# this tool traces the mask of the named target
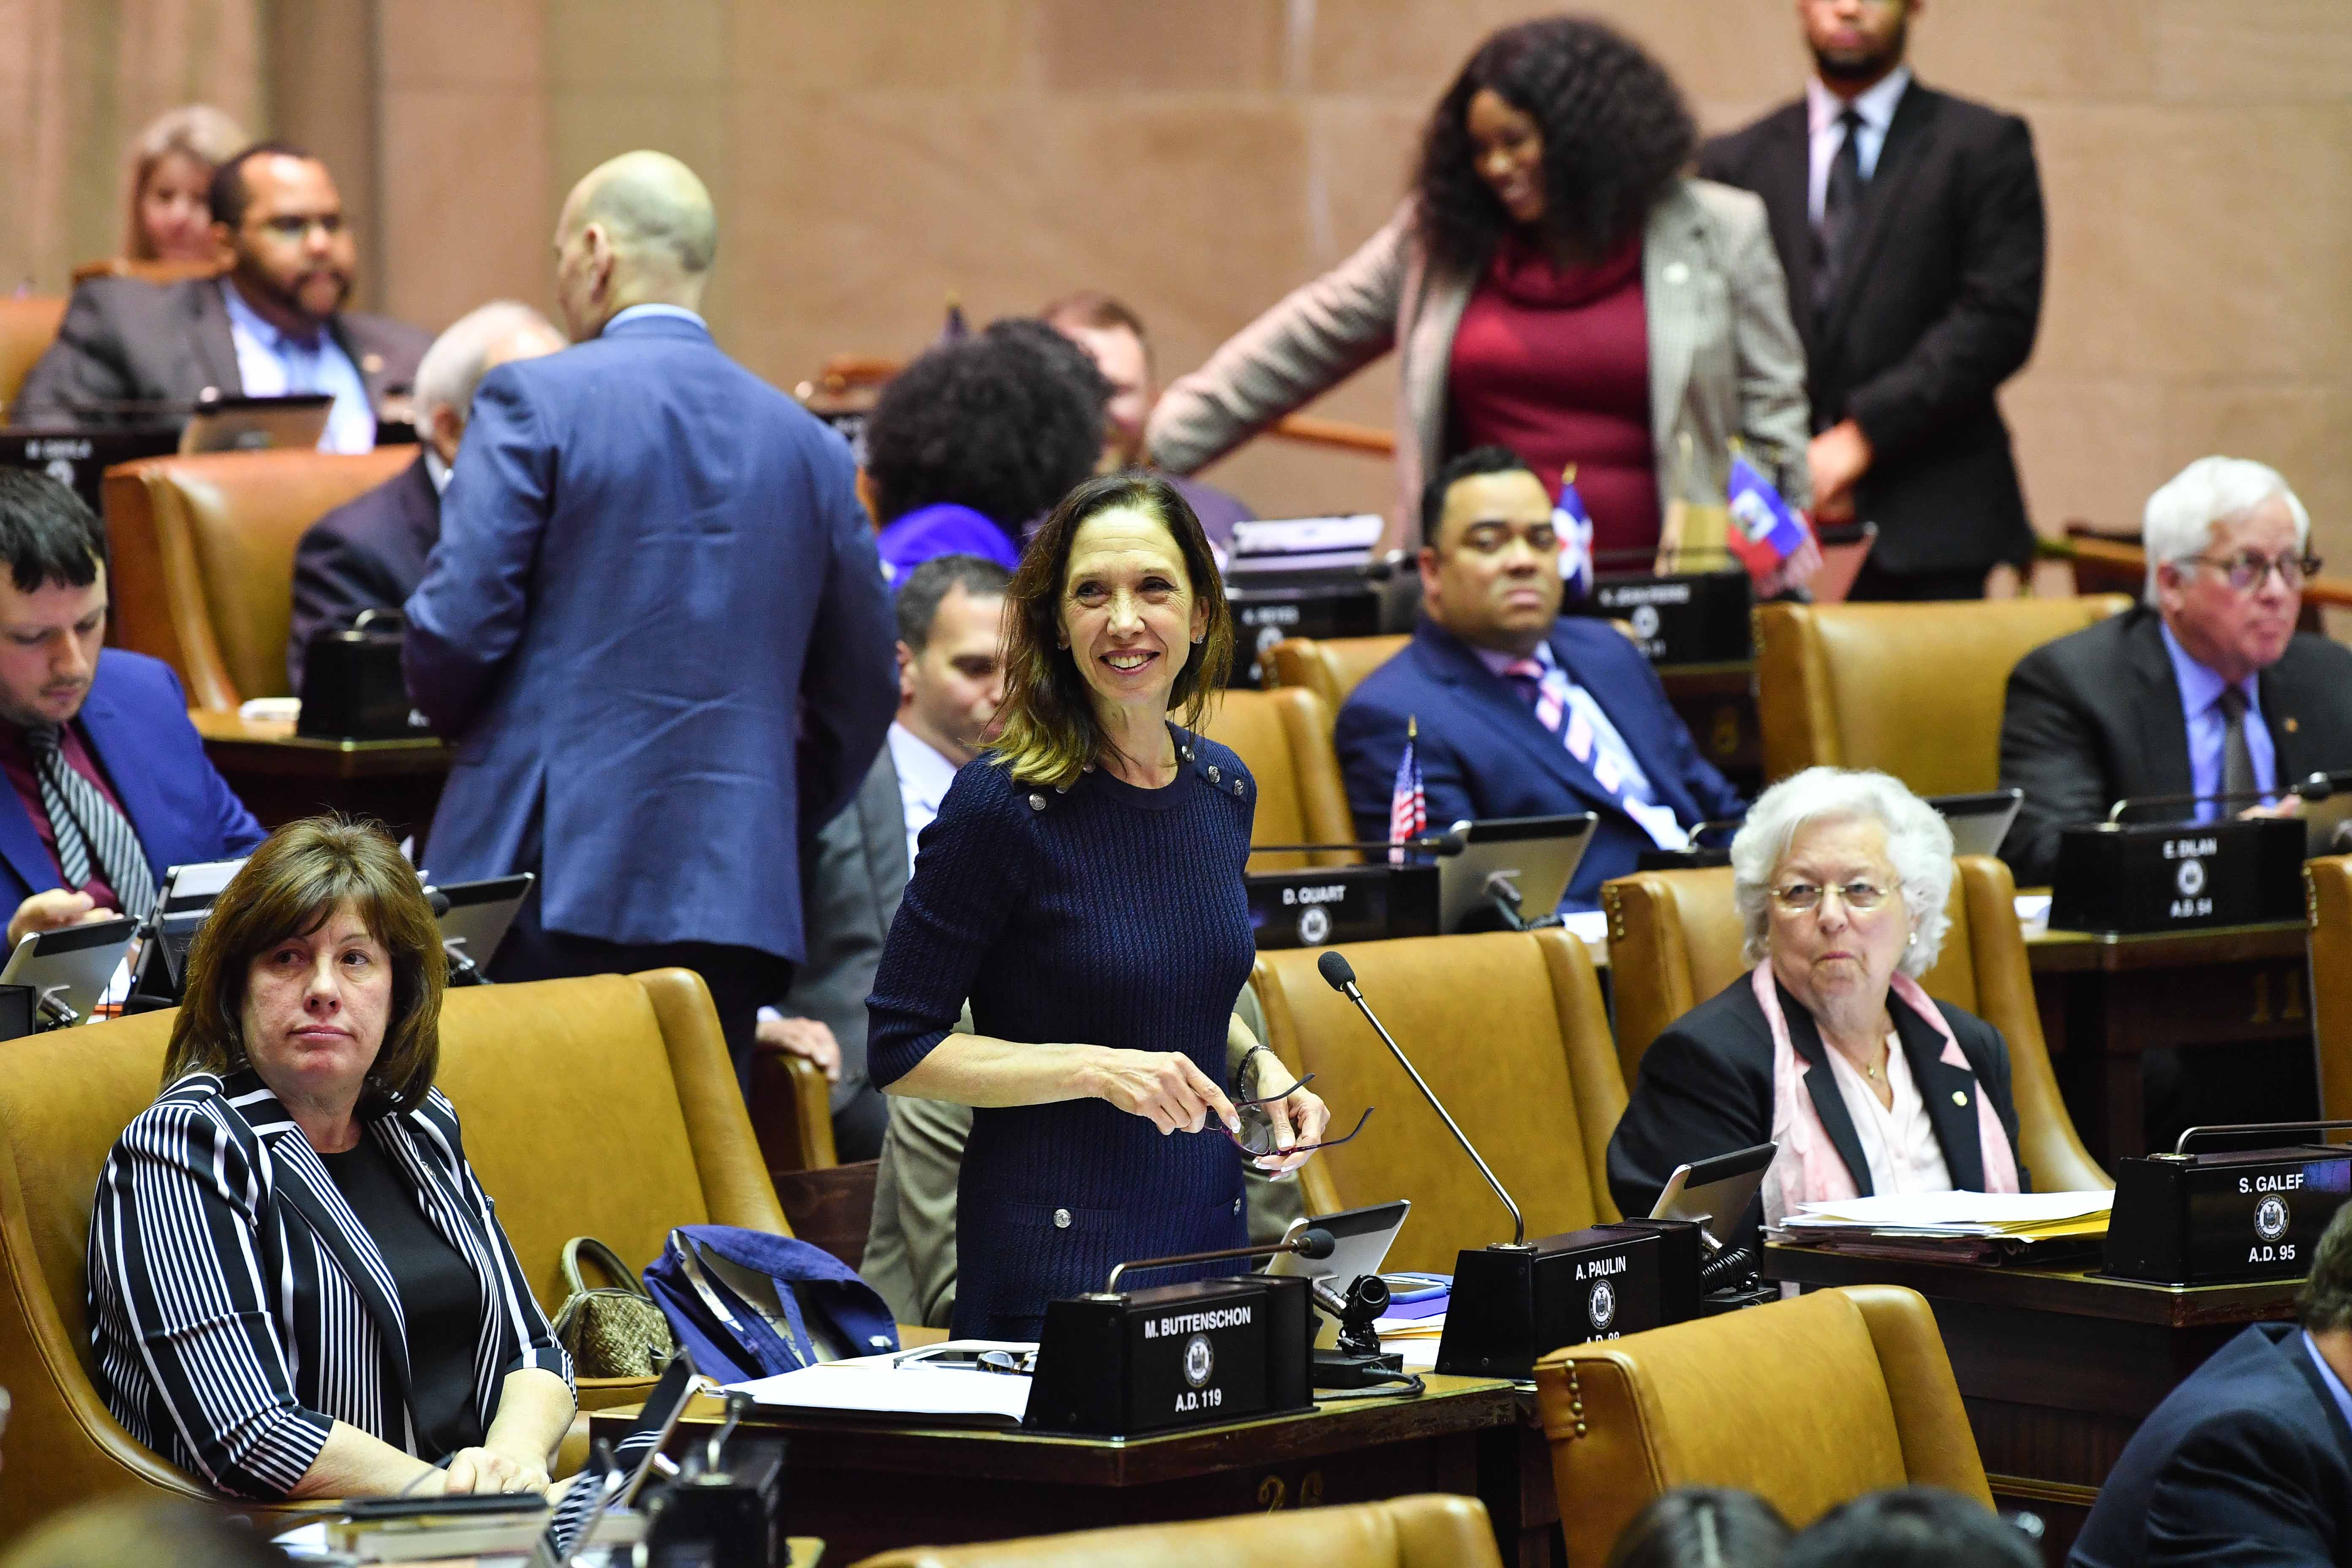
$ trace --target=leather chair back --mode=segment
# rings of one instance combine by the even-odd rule
[[[789,1234],[760,1157],[708,993],[698,977],[679,969],[451,992],[446,1001],[439,1083],[463,1118],[467,1152],[543,1308],[552,1313],[564,1298],[559,1253],[571,1236],[605,1239],[634,1267],[652,1260],[672,1224],[713,1222]],[[15,1397],[0,1501],[0,1544],[58,1507],[128,1486],[205,1496],[198,1485],[133,1442],[109,1413],[91,1382],[84,1263],[95,1185],[108,1152],[128,1121],[155,1099],[174,1011],[13,1040],[0,1055],[0,1273],[15,1289],[0,1295],[0,1382]]]
[[[1620,1218],[1607,1192],[1605,1146],[1626,1103],[1594,970],[1583,942],[1554,928],[1538,931],[1404,939],[1344,947],[1364,995],[1522,1207],[1530,1238]],[[1414,1207],[1388,1259],[1392,1268],[1450,1272],[1458,1251],[1510,1237],[1507,1213],[1353,1004],[1326,984],[1317,970],[1319,948],[1262,952],[1253,981],[1266,1020],[1266,1044],[1296,1072],[1318,1074],[1315,1089],[1331,1107],[1339,1137],[1367,1105],[1378,1108],[1363,1137],[1318,1155],[1303,1172],[1309,1212],[1323,1213],[1404,1196]]]
[[[2042,1191],[2105,1189],[2114,1185],[2084,1148],[2059,1091],[2042,1029],[2023,938],[2014,914],[2014,882],[2007,866],[1994,858],[1956,857],[1948,933],[1937,963],[1920,982],[1930,995],[1976,1014],[1999,1030],[2009,1048],[2012,1096],[2019,1120],[2019,1157]],[[1643,1052],[1667,1026],[1747,973],[1743,928],[1733,904],[1731,870],[1713,869],[1641,873],[1603,884],[1602,900],[1609,924],[1612,996],[1623,1082],[1635,1085]]]
[[[1327,639],[1288,638],[1276,645],[1271,659],[1272,684],[1282,688],[1302,687],[1315,693],[1324,705],[1328,717],[1333,719],[1360,679],[1398,654],[1411,640],[1409,636],[1393,635],[1364,637]]]
[[[0,420],[4,420],[32,369],[55,339],[68,303],[63,296],[26,296],[0,297]]]
[[[1755,610],[1759,716],[1768,780],[1780,779],[1813,764],[1880,769],[1923,795],[1981,792],[1998,785],[2000,732],[2008,676],[2025,652],[2128,608],[2130,600],[2119,595],[1917,604],[1762,605]]]
[[[1572,1568],[1599,1568],[1623,1527],[1662,1491],[1685,1485],[1726,1486],[1756,1491],[1801,1530],[1841,1502],[1877,1490],[1907,1486],[1943,1487],[1992,1507],[1986,1477],[1933,1314],[1922,1296],[1899,1287],[1866,1286],[1840,1289],[1550,1353],[1536,1366],[1538,1409],[1551,1450],[1559,1507]]]
[[[2312,997],[2322,1101],[2320,1115],[2326,1119],[2352,1119],[2352,857],[2334,856],[2306,861],[2305,868]]]
[[[1432,1494],[1346,1506],[1319,1507],[1172,1524],[1151,1524],[953,1547],[916,1547],[868,1556],[856,1568],[1242,1568],[1260,1564],[1314,1565],[1318,1568],[1502,1568],[1487,1510],[1474,1498]]]
[[[1258,691],[1234,688],[1221,694],[1204,723],[1204,734],[1237,752],[1259,788],[1251,837],[1254,844],[1349,843],[1356,837],[1334,748],[1330,713],[1311,691],[1293,689]],[[1265,871],[1359,863],[1360,857],[1350,850],[1327,850],[1308,854],[1283,853],[1251,856],[1248,869]]]
[[[124,647],[163,659],[179,674],[192,707],[231,712],[247,698],[287,694],[286,653],[290,628],[293,558],[302,534],[325,513],[389,479],[418,458],[419,447],[399,445],[354,455],[282,450],[163,457],[119,466],[105,475],[102,490],[112,559],[112,598],[117,637]]]

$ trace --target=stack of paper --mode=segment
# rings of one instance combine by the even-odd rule
[[[1997,1194],[1966,1192],[1887,1195],[1804,1204],[1773,1233],[1774,1240],[1881,1255],[1946,1258],[1979,1261],[2003,1261],[2037,1249],[2089,1248],[2105,1235],[2114,1195],[2110,1190],[2043,1194]]]
[[[1018,1426],[1026,1412],[1033,1380],[1030,1376],[982,1370],[969,1363],[977,1352],[1001,1350],[1021,1354],[1035,1351],[1035,1343],[963,1339],[890,1354],[824,1363],[782,1375],[730,1385],[730,1392],[745,1392],[761,1406],[814,1415],[876,1418],[887,1423],[972,1425]]]

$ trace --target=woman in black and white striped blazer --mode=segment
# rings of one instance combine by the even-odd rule
[[[110,1154],[97,1192],[87,1268],[99,1384],[110,1409],[136,1438],[227,1494],[261,1498],[547,1489],[549,1463],[574,1413],[570,1368],[464,1155],[456,1111],[434,1087],[445,958],[415,873],[378,830],[319,817],[284,826],[258,847],[221,896],[190,954],[188,996],[172,1037],[163,1095],[130,1124]]]

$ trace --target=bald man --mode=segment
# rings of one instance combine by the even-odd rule
[[[703,975],[740,1069],[751,1046],[757,1005],[784,993],[803,952],[801,848],[850,798],[882,743],[898,702],[892,617],[846,444],[789,399],[720,353],[698,310],[718,247],[715,213],[702,182],[673,157],[640,151],[600,165],[571,192],[556,226],[556,293],[572,348],[498,368],[480,382],[443,509],[443,530],[407,610],[404,667],[411,698],[457,752],[423,858],[440,882],[533,870],[540,879],[489,971],[500,981],[682,966]]]

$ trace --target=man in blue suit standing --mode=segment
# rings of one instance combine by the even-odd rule
[[[1407,648],[1361,681],[1339,712],[1335,738],[1360,838],[1387,839],[1392,786],[1410,723],[1418,722],[1417,752],[1433,829],[1463,820],[1595,812],[1597,828],[1559,908],[1566,911],[1596,909],[1601,882],[1633,871],[1643,848],[1682,848],[1698,823],[1741,815],[1747,803],[1698,752],[1645,658],[1604,620],[1559,616],[1563,590],[1550,497],[1538,475],[1508,449],[1492,446],[1458,456],[1432,478],[1422,497],[1423,615]]]
[[[479,384],[425,577],[408,603],[404,665],[411,698],[457,750],[424,858],[443,880],[536,870],[540,880],[490,970],[494,979],[532,979],[682,964],[706,979],[740,1067],[751,1048],[757,1005],[782,994],[804,950],[799,861],[819,827],[852,798],[897,710],[892,616],[846,445],[801,407],[719,352],[698,310],[716,249],[716,218],[702,182],[675,158],[639,151],[601,164],[572,191],[558,223],[557,297],[575,346],[551,356],[500,366]]]
[[[7,468],[0,475],[0,770],[10,786],[0,794],[0,906],[12,910],[5,938],[10,950],[28,933],[125,914],[144,918],[170,866],[242,857],[265,832],[213,767],[188,717],[184,695],[172,669],[152,658],[102,647],[109,601],[104,529],[72,489],[44,474]]]

